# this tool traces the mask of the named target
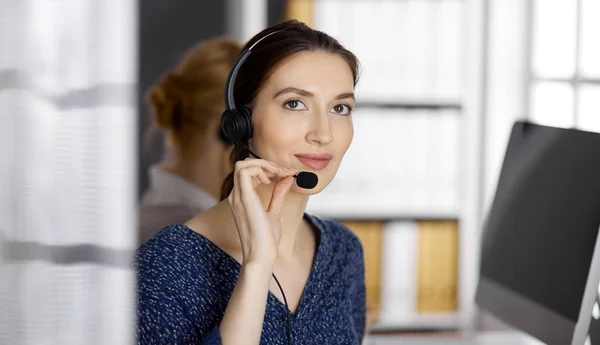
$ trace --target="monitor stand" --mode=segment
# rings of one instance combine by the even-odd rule
[[[585,345],[600,344],[600,293],[597,292],[595,304],[592,315],[589,327],[588,334]]]

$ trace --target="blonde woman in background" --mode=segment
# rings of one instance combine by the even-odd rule
[[[174,70],[170,71],[161,81],[150,89],[148,97],[152,112],[153,124],[164,132],[166,139],[166,152],[165,159],[149,168],[150,186],[143,195],[140,207],[139,232],[139,244],[144,243],[166,225],[183,223],[215,205],[219,201],[221,186],[233,167],[231,161],[233,146],[229,144],[221,137],[220,128],[221,114],[225,108],[224,99],[224,91],[228,74],[241,50],[241,45],[235,41],[225,38],[215,38],[203,42],[189,51]]]

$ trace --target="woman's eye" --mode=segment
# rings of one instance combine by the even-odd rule
[[[289,100],[291,101],[287,101],[284,105],[285,108],[292,110],[301,110],[306,109],[306,108],[302,102],[298,100]]]
[[[351,109],[348,105],[344,104],[338,104],[332,108],[333,112],[337,114],[344,115],[350,114],[351,110]]]

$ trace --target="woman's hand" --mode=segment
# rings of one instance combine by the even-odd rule
[[[248,159],[236,162],[234,173],[234,186],[228,198],[240,238],[243,252],[243,264],[247,264],[252,262],[273,263],[278,255],[277,245],[281,236],[281,221],[280,214],[285,196],[294,182],[294,175],[298,171],[279,167],[274,163],[261,159]],[[270,184],[273,177],[280,178],[274,188],[269,205],[266,211],[255,189],[261,184]]]

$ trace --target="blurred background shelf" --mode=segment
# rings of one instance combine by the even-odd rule
[[[407,222],[430,221],[442,222],[447,221],[459,221],[459,215],[450,213],[445,214],[439,213],[396,213],[392,216],[388,213],[375,213],[377,212],[369,213],[361,212],[357,214],[327,212],[322,210],[320,211],[311,212],[311,214],[340,222],[380,222],[384,223],[399,222]]]
[[[451,100],[426,100],[420,99],[396,101],[392,100],[366,100],[358,99],[355,108],[360,110],[365,109],[404,109],[441,110],[445,109],[456,110],[462,110],[462,105],[460,102]]]

